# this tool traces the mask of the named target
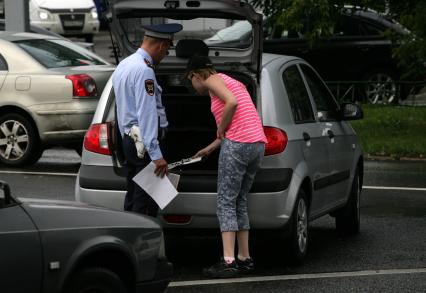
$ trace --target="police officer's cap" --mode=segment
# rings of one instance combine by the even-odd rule
[[[144,28],[145,32],[145,36],[149,36],[150,37],[159,39],[170,40],[171,45],[173,45],[173,35],[183,29],[183,25],[176,23],[169,23],[167,24],[151,25],[147,25],[141,26]]]

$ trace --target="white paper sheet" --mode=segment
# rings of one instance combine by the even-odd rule
[[[163,209],[176,197],[178,193],[176,189],[171,182],[167,176],[163,177],[163,178],[156,176],[154,172],[155,168],[155,164],[151,162],[151,163],[136,175],[133,179],[135,182],[151,196],[161,209]],[[177,178],[173,178],[175,182]],[[172,174],[176,176],[180,175]]]
[[[177,188],[179,183],[180,177],[180,175],[173,173],[169,172],[168,176],[167,174],[169,181],[170,179],[171,184],[173,185],[176,190]]]

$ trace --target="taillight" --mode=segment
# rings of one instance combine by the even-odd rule
[[[187,224],[192,220],[192,216],[188,215],[163,215],[163,219],[168,223],[173,224]]]
[[[110,139],[110,124],[92,124],[86,133],[84,140],[84,148],[89,151],[96,153],[107,155],[112,155]]]
[[[282,152],[285,150],[288,140],[287,134],[282,130],[277,128],[264,126],[264,132],[268,141],[268,142],[265,146],[265,156],[277,154]]]
[[[65,78],[71,80],[73,85],[73,96],[76,97],[93,97],[97,96],[97,87],[95,82],[93,78],[86,74],[77,74],[73,75],[69,75],[65,76]]]

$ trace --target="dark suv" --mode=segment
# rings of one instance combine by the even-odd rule
[[[331,36],[321,40],[315,45],[311,47],[303,37],[303,33],[289,31],[279,25],[267,26],[267,34],[263,44],[264,52],[299,56],[306,60],[316,68],[327,82],[348,81],[364,81],[368,82],[363,89],[364,96],[372,103],[390,103],[396,100],[398,92],[398,87],[396,81],[400,79],[401,73],[397,66],[397,61],[392,58],[392,49],[394,45],[385,35],[387,31],[404,35],[410,32],[396,22],[374,11],[347,7],[341,13]]]
[[[392,43],[384,34],[389,31],[403,36],[410,32],[398,23],[372,10],[365,10],[347,6],[341,11],[331,36],[320,40],[312,47],[304,37],[308,23],[304,21],[304,27],[301,32],[291,31],[269,19],[264,19],[264,31],[263,52],[268,53],[297,56],[306,60],[321,74],[329,85],[337,84],[337,82],[342,82],[343,86],[353,81],[362,81],[356,85],[361,91],[361,95],[372,103],[390,103],[395,101],[399,93],[397,83],[401,74],[397,67],[397,61],[392,58]],[[251,38],[251,31],[246,23],[237,22],[230,27],[220,30],[212,37],[204,41],[209,45],[221,46],[227,44],[244,46]]]

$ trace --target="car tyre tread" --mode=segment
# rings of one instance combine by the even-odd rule
[[[343,236],[349,236],[358,234],[360,230],[360,217],[358,209],[361,204],[357,202],[360,200],[360,195],[357,194],[361,192],[360,186],[359,173],[357,169],[356,171],[351,188],[349,198],[347,204],[342,208],[336,212],[335,222],[336,224],[336,229],[338,233]]]
[[[129,293],[125,285],[118,275],[110,270],[100,267],[95,267],[93,268],[88,268],[74,274],[67,283],[63,293],[85,293],[87,288],[92,288],[94,287],[98,290],[94,292],[111,293]]]

